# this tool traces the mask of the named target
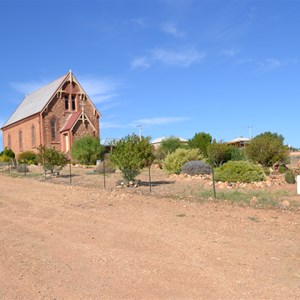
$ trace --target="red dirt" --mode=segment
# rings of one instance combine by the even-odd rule
[[[217,203],[207,203],[203,204],[135,194],[128,194],[121,190],[115,191],[60,185],[28,179],[11,178],[0,174],[1,183],[0,194],[0,299],[267,299],[300,299],[300,218],[297,212],[274,210],[260,210],[249,207],[245,208]]]

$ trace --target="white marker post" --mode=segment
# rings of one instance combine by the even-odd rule
[[[299,196],[300,192],[300,175],[298,175],[296,179],[297,183],[297,193]]]

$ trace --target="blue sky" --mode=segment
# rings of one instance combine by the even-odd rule
[[[238,136],[254,136],[267,130],[284,135],[286,144],[300,148],[298,124],[300,107],[300,42],[299,38],[300,18],[300,1],[192,1],[186,0],[126,1],[28,1],[0,0],[1,9],[0,28],[1,53],[0,58],[0,126],[6,121],[25,95],[65,74],[71,69],[101,113],[101,138],[119,138],[134,132],[138,134],[138,125],[142,125],[142,133],[153,138],[172,135],[190,138],[197,132],[208,132],[217,140],[228,141]],[[2,133],[0,137],[2,146]]]

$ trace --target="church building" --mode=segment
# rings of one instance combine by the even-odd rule
[[[53,147],[69,155],[74,140],[85,135],[91,135],[100,138],[99,122],[100,114],[84,90],[71,71],[70,72],[32,93],[26,96],[1,129],[3,132],[3,146],[13,150],[16,155],[28,150],[37,152],[39,146]]]

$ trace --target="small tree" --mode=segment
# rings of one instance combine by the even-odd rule
[[[258,163],[264,166],[271,166],[277,162],[281,163],[285,163],[289,155],[288,150],[288,146],[284,145],[284,138],[282,135],[278,135],[277,133],[266,132],[254,137],[246,148],[246,153],[250,160],[254,162]]]
[[[122,173],[125,180],[130,181],[134,180],[143,168],[151,165],[154,160],[153,148],[150,142],[150,137],[143,137],[140,139],[137,135],[133,134],[127,136],[116,143],[113,149],[110,154],[110,160],[114,165],[120,169]]]
[[[210,165],[214,167],[218,167],[222,165],[224,163],[230,160],[231,158],[230,148],[229,148],[228,144],[220,142],[212,141],[214,142],[209,145],[208,144],[207,153],[207,161]]]
[[[37,156],[35,152],[31,151],[27,151],[23,152],[19,154],[17,159],[19,163],[34,164],[38,161],[35,160],[37,160]]]
[[[188,140],[188,145],[190,148],[194,148],[199,149],[202,154],[205,156],[203,157],[207,157],[207,149],[208,145],[210,145],[212,141],[212,137],[210,134],[203,132],[199,132],[201,133],[196,133],[193,138]]]
[[[37,155],[37,162],[43,165],[45,172],[48,170],[52,173],[55,172],[59,173],[59,172],[68,162],[68,160],[63,153],[58,151],[54,148],[48,148],[44,146],[41,146],[38,148],[39,152]]]
[[[79,161],[82,164],[95,164],[97,159],[99,159],[104,152],[105,151],[105,147],[101,145],[98,138],[87,135],[87,136],[82,137],[75,140],[72,146],[72,155],[74,159]]]
[[[11,158],[12,161],[15,157],[15,152],[14,154],[13,150],[9,149],[6,147],[5,146],[4,152],[3,150],[0,154],[0,156],[8,157]]]

